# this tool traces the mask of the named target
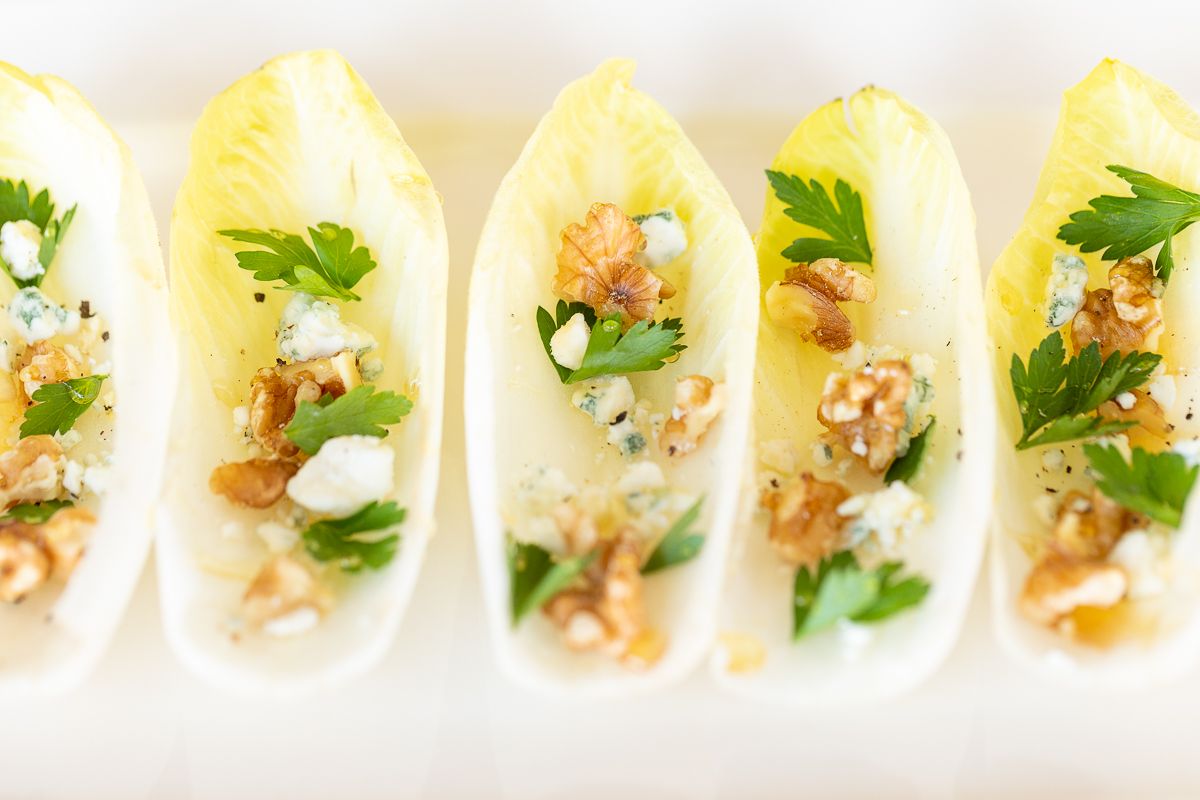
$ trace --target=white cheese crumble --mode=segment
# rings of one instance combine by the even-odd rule
[[[83,486],[93,493],[98,496],[105,494],[109,486],[110,472],[108,466],[96,465],[86,467],[83,474],[82,478]]]
[[[1056,472],[1062,469],[1065,463],[1065,454],[1064,450],[1056,448],[1050,448],[1043,452],[1041,459],[1043,467],[1048,471],[1052,472]]]
[[[666,209],[651,214],[634,217],[647,241],[646,249],[635,256],[638,262],[652,270],[666,265],[686,251],[688,244],[686,232],[682,223],[672,210]]]
[[[264,543],[271,553],[284,553],[290,551],[298,542],[300,538],[299,533],[294,527],[273,521],[266,521],[258,525],[255,530],[257,535]]]
[[[1041,494],[1034,502],[1034,509],[1038,519],[1045,525],[1048,526],[1055,524],[1058,514],[1059,504],[1055,497],[1049,494]]]
[[[73,460],[67,460],[63,469],[62,484],[64,488],[73,498],[79,498],[83,492],[83,478],[85,470],[84,465],[77,461]]]
[[[1136,599],[1160,595],[1166,591],[1169,546],[1165,537],[1155,535],[1143,530],[1135,530],[1127,533],[1122,537],[1109,555],[1108,560],[1124,570],[1129,580],[1128,597]]]
[[[11,322],[21,337],[29,344],[48,339],[60,334],[73,334],[79,329],[80,315],[78,311],[68,310],[52,302],[37,287],[28,287],[18,290],[8,307],[8,314]]]
[[[1118,394],[1114,399],[1117,405],[1124,410],[1129,410],[1133,408],[1136,403],[1136,397],[1130,392],[1126,391]]]
[[[841,503],[837,508],[839,516],[851,518],[846,529],[849,544],[852,548],[867,545],[868,551],[887,557],[895,557],[898,549],[909,537],[918,525],[928,520],[931,515],[931,509],[925,501],[902,481],[895,481],[883,489],[856,495]]]
[[[1172,448],[1172,451],[1182,456],[1189,468],[1200,465],[1200,439],[1191,439],[1177,442]]]
[[[1146,386],[1146,393],[1165,411],[1169,411],[1175,404],[1177,393],[1177,388],[1174,376],[1163,374],[1153,374]]]
[[[758,452],[759,460],[765,466],[784,475],[789,475],[795,473],[797,469],[797,455],[795,446],[790,439],[775,439],[760,442]]]
[[[647,440],[634,423],[633,414],[635,399],[631,383],[625,376],[604,376],[590,382],[572,394],[572,404],[591,417],[595,425],[607,427],[606,440],[617,447],[624,456],[631,456],[645,449]]]
[[[286,490],[291,499],[309,511],[341,517],[354,513],[371,501],[379,500],[393,489],[394,451],[378,437],[353,435],[328,439],[288,482]]]
[[[306,606],[266,622],[262,626],[263,631],[269,636],[282,638],[298,635],[314,628],[319,621],[319,613],[314,607]]]
[[[73,428],[63,433],[55,433],[54,437],[64,451],[68,451],[81,443],[83,438],[79,432]]]
[[[550,343],[552,358],[560,365],[568,369],[575,370],[581,366],[590,338],[591,329],[582,313],[576,313],[560,328],[551,336]]]
[[[1046,326],[1057,329],[1073,319],[1084,303],[1088,278],[1088,270],[1086,264],[1078,256],[1060,253],[1054,255],[1051,273],[1047,286],[1046,317]]]
[[[21,280],[32,280],[44,274],[45,270],[39,259],[39,252],[43,237],[39,228],[30,220],[13,220],[4,223],[0,228],[0,256],[8,266],[14,278]]]
[[[629,465],[616,483],[615,489],[623,497],[626,508],[633,514],[641,514],[650,510],[666,487],[666,481],[661,469],[658,465],[650,461],[640,461]]]
[[[832,464],[833,458],[833,450],[831,446],[823,442],[815,442],[811,449],[813,461],[817,467],[826,467]]]
[[[284,307],[278,327],[277,348],[280,356],[295,362],[309,361],[318,358],[332,356],[345,350],[352,350],[359,356],[376,347],[376,341],[370,334],[353,324],[343,323],[340,319],[338,307],[331,303],[318,300],[306,293],[299,293]]]

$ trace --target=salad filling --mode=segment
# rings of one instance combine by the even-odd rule
[[[564,228],[552,288],[560,299],[554,313],[538,307],[538,329],[548,358],[564,386],[564,398],[596,427],[597,462],[607,449],[617,453],[625,465],[615,481],[584,476],[579,484],[551,465],[537,465],[518,481],[510,508],[508,554],[513,625],[538,608],[572,650],[600,652],[636,669],[652,666],[667,649],[667,635],[656,627],[645,609],[644,585],[656,572],[688,562],[700,552],[705,538],[693,530],[704,499],[672,485],[663,469],[699,450],[725,407],[725,385],[701,374],[677,377],[671,408],[657,408],[646,398],[639,399],[629,375],[661,369],[682,352],[683,321],[676,318],[655,319],[660,301],[673,297],[677,290],[657,271],[686,253],[689,241],[685,224],[671,208],[632,217],[612,203],[596,203],[583,221]]]

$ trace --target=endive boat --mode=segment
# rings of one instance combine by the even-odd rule
[[[102,653],[126,605],[149,548],[151,503],[160,479],[174,375],[173,355],[163,340],[167,330],[165,274],[146,191],[128,149],[73,87],[54,76],[32,76],[4,63],[0,69],[0,257],[0,356],[7,379],[0,382],[0,505],[0,694],[65,690],[83,679]]]
[[[1023,224],[992,268],[985,297],[1001,417],[992,583],[996,631],[1004,648],[1028,667],[1076,686],[1143,686],[1191,670],[1200,654],[1200,516],[1188,498],[1197,473],[1200,421],[1195,419],[1200,361],[1200,329],[1195,307],[1200,294],[1200,273],[1194,267],[1200,244],[1190,223],[1200,217],[1200,118],[1169,88],[1127,65],[1108,59],[1065,95],[1055,135]]]
[[[447,247],[439,198],[416,157],[361,78],[334,52],[316,51],[278,57],[228,88],[206,107],[192,135],[190,165],[175,205],[171,234],[171,305],[183,366],[168,454],[168,475],[160,505],[157,553],[164,622],[169,642],[186,665],[213,684],[244,691],[294,693],[327,685],[369,668],[388,647],[412,590],[430,534],[439,462],[442,409]]]
[[[799,124],[774,159],[757,249],[762,294],[755,393],[755,486],[744,491],[751,510],[736,543],[724,604],[721,642],[712,665],[718,682],[736,691],[776,701],[807,703],[859,702],[899,693],[928,676],[946,656],[957,636],[980,563],[992,490],[994,403],[986,361],[974,219],[967,189],[947,136],[931,119],[889,91],[870,87],[821,107]]]
[[[531,688],[593,697],[636,691],[678,680],[697,664],[712,644],[717,600],[746,452],[756,317],[754,262],[750,238],[727,194],[675,121],[651,98],[630,86],[634,64],[616,59],[565,88],[499,188],[480,239],[470,289],[465,401],[470,486],[483,591],[498,661],[507,676]]]

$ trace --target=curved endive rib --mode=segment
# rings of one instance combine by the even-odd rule
[[[630,87],[633,63],[612,60],[565,89],[540,124],[499,189],[481,237],[471,282],[465,397],[470,487],[485,600],[499,664],[509,677],[532,688],[588,695],[612,694],[663,685],[681,678],[702,658],[712,639],[719,586],[738,497],[747,440],[756,314],[754,265],[751,240],[726,192],[673,119],[648,96]],[[581,220],[595,202],[611,202],[631,214],[671,207],[687,227],[689,246],[682,256],[661,271],[679,292],[660,306],[658,317],[682,317],[687,351],[660,371],[630,375],[638,398],[648,398],[657,410],[669,411],[676,378],[698,372],[727,385],[727,407],[697,452],[677,461],[655,454],[670,484],[705,498],[697,528],[708,536],[696,560],[645,580],[646,612],[669,641],[664,656],[647,671],[635,672],[602,655],[569,651],[547,619],[533,612],[515,629],[511,622],[505,539],[518,475],[536,465],[553,465],[575,482],[610,483],[625,466],[585,415],[570,404],[572,387],[563,386],[546,356],[533,316],[539,304],[553,309],[552,281],[562,229]]]
[[[173,354],[165,340],[168,329],[164,272],[155,226],[143,182],[127,148],[72,86],[53,76],[30,76],[10,65],[0,65],[0,175],[49,190],[59,210],[78,204],[78,210],[41,287],[66,308],[78,308],[84,299],[110,330],[111,374],[104,387],[117,397],[109,488],[98,505],[86,499],[99,521],[87,544],[85,554],[60,593],[47,586],[16,606],[0,606],[0,694],[66,690],[83,679],[100,657],[127,603],[145,559],[151,536],[151,506],[160,478],[175,368]],[[3,402],[3,429],[14,436],[23,410]],[[9,304],[16,289],[7,276],[0,275],[0,303]],[[85,438],[98,432],[95,410],[78,423]]]
[[[723,644],[712,670],[725,687],[768,700],[810,704],[868,701],[913,688],[942,662],[957,637],[980,563],[992,490],[994,404],[986,360],[974,218],[967,190],[948,138],[934,122],[892,93],[870,87],[819,109],[799,124],[776,157],[771,169],[819,182],[831,191],[839,178],[861,194],[869,240],[874,253],[873,268],[864,269],[878,287],[874,302],[842,304],[863,343],[936,358],[934,414],[937,424],[913,487],[932,507],[932,519],[917,528],[902,551],[905,570],[926,577],[932,589],[916,609],[849,631],[834,628],[792,641],[793,572],[767,543],[767,516],[753,487],[744,492],[753,517],[741,531],[727,589],[723,620]],[[809,471],[826,480],[846,480],[851,492],[875,491],[882,486],[881,478],[837,469],[847,452],[834,452],[834,464],[820,467],[811,447],[825,430],[818,422],[817,408],[827,376],[842,369],[823,349],[769,320],[765,311],[760,318],[756,380],[755,436],[762,456],[764,442],[785,441],[795,448],[798,472]],[[815,233],[784,215],[783,204],[770,189],[757,242],[761,284],[764,292],[792,265],[781,253],[795,238]]]
[[[168,478],[161,501],[157,553],[165,629],[176,654],[198,675],[218,685],[247,691],[297,692],[329,684],[367,669],[385,653],[411,593],[433,525],[441,437],[447,250],[440,202],[427,175],[365,83],[341,57],[328,50],[281,56],[234,84],[207,106],[192,135],[190,168],[176,200],[171,235],[172,308],[183,368],[168,456]],[[246,402],[250,379],[258,368],[276,363],[275,329],[283,307],[294,295],[257,281],[234,260],[238,245],[217,231],[232,228],[272,228],[296,233],[325,220],[349,228],[379,264],[355,288],[362,301],[342,303],[342,316],[375,336],[384,370],[375,385],[410,396],[414,410],[382,440],[395,454],[395,488],[387,498],[408,509],[397,554],[386,568],[333,579],[337,605],[314,629],[290,638],[236,635],[229,625],[247,585],[267,555],[253,528],[270,513],[240,510],[209,490],[209,474],[218,463],[247,458],[231,420],[231,409]]]
[[[1085,254],[1057,239],[1058,228],[1100,194],[1130,196],[1129,186],[1105,167],[1122,164],[1193,192],[1200,189],[1200,117],[1170,89],[1125,64],[1107,59],[1065,94],[1055,135],[1023,224],[992,268],[985,297],[1001,419],[997,481],[998,501],[992,550],[993,611],[998,638],[1007,652],[1030,669],[1077,686],[1120,687],[1143,686],[1186,673],[1200,656],[1200,585],[1200,515],[1193,495],[1178,531],[1169,535],[1173,579],[1166,597],[1128,609],[1124,622],[1146,616],[1114,646],[1087,645],[1026,619],[1018,610],[1018,598],[1033,563],[1023,546],[1049,534],[1050,525],[1037,514],[1036,502],[1047,493],[1087,487],[1079,444],[1060,445],[1072,470],[1043,468],[1044,448],[1015,451],[1022,428],[1008,372],[1014,353],[1024,359],[1052,329],[1045,322],[1047,284],[1055,254],[1079,254],[1087,264],[1090,288],[1106,287],[1112,261],[1103,261],[1100,253]],[[1163,297],[1164,332],[1155,348],[1176,385],[1176,400],[1165,412],[1172,442],[1198,437],[1200,425],[1192,414],[1200,387],[1200,319],[1196,312],[1200,275],[1194,263],[1200,252],[1200,238],[1193,227],[1173,238],[1175,268]]]

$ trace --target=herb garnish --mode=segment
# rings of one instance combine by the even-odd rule
[[[537,309],[537,322],[540,336],[547,354],[564,384],[571,384],[601,375],[611,375],[658,370],[685,349],[686,345],[677,343],[683,336],[681,319],[669,318],[655,324],[643,319],[622,334],[620,318],[615,315],[598,322],[589,307],[582,303],[568,303],[560,300],[554,317],[542,306]],[[591,327],[591,333],[582,363],[578,369],[572,371],[555,362],[551,350],[550,340],[556,331],[568,322],[575,313],[584,313]]]
[[[41,385],[33,394],[31,398],[35,403],[25,411],[25,419],[20,428],[20,438],[36,435],[63,433],[71,429],[76,421],[98,397],[102,383],[108,375],[91,375],[58,383]]]
[[[1130,184],[1134,197],[1102,195],[1089,201],[1090,209],[1075,212],[1059,229],[1058,238],[1068,244],[1078,245],[1083,253],[1104,249],[1103,260],[1118,260],[1142,253],[1157,244],[1163,244],[1155,261],[1156,275],[1166,283],[1173,271],[1172,242],[1174,236],[1200,219],[1200,194],[1181,189],[1146,173],[1118,165],[1110,165],[1105,168]]]
[[[642,574],[651,574],[687,562],[699,554],[705,542],[704,534],[697,533],[689,533],[689,529],[695,524],[699,516],[703,498],[700,498],[679,517],[663,537],[641,569]]]
[[[320,562],[335,561],[344,572],[358,572],[364,567],[379,569],[388,564],[394,556],[399,542],[398,533],[380,537],[377,533],[393,527],[405,520],[406,511],[391,500],[383,504],[373,501],[352,515],[342,518],[320,520],[309,525],[302,535],[307,552]],[[376,534],[363,539],[362,534]]]
[[[42,239],[38,254],[38,260],[42,268],[41,274],[28,279],[19,279],[13,275],[10,266],[0,259],[0,263],[18,287],[40,286],[73,219],[78,205],[73,205],[58,219],[53,218],[54,204],[51,200],[48,190],[44,189],[31,199],[30,189],[24,180],[16,184],[10,179],[0,179],[0,225],[6,222],[25,220],[32,222],[40,231]]]
[[[1028,368],[1015,353],[1012,358],[1010,373],[1013,390],[1022,419],[1023,430],[1016,446],[1019,450],[1047,444],[1120,432],[1134,426],[1136,422],[1111,420],[1092,414],[1100,405],[1145,383],[1163,358],[1159,354],[1134,351],[1124,355],[1116,351],[1102,362],[1098,344],[1094,341],[1064,364],[1065,352],[1062,335],[1056,331],[1048,335],[1030,355]]]
[[[865,224],[861,195],[840,178],[835,182],[834,192],[836,207],[824,187],[815,178],[807,182],[799,177],[767,169],[766,174],[777,197],[788,206],[783,213],[793,220],[826,233],[830,238],[798,238],[781,253],[784,257],[796,263],[805,263],[828,257],[851,263],[872,264],[872,255]]]
[[[886,472],[884,478],[884,483],[889,484],[895,481],[910,482],[918,472],[922,464],[928,440],[936,426],[936,417],[931,417],[924,429],[910,440],[909,447],[905,454],[894,460]]]
[[[1125,507],[1171,527],[1178,527],[1181,521],[1184,505],[1200,471],[1200,466],[1190,466],[1181,454],[1169,451],[1151,453],[1139,447],[1132,450],[1130,462],[1126,462],[1120,450],[1113,445],[1095,443],[1082,446],[1090,467],[1096,475],[1096,485],[1108,497]]]
[[[377,266],[366,246],[354,247],[354,235],[350,230],[330,222],[320,222],[316,228],[307,228],[312,244],[311,248],[300,236],[273,229],[267,231],[252,229],[243,230],[233,229],[219,230],[219,234],[240,242],[260,245],[268,249],[236,252],[239,267],[253,271],[255,280],[267,282],[282,280],[285,285],[274,288],[349,301],[361,300],[360,296],[351,291],[361,278]]]
[[[914,575],[900,580],[898,574],[904,565],[898,562],[888,562],[873,570],[863,570],[852,551],[843,551],[823,560],[814,575],[808,568],[802,567],[796,572],[793,600],[793,638],[798,640],[804,636],[828,628],[842,619],[866,623],[879,621],[920,603],[929,591],[930,583],[922,577]]]
[[[74,502],[67,500],[47,500],[36,503],[24,503],[13,506],[3,515],[2,519],[15,519],[30,524],[39,524],[47,522],[60,509],[72,507]]]
[[[539,608],[565,588],[597,558],[597,551],[556,561],[550,552],[536,544],[519,542],[510,538],[507,546],[512,620],[514,627],[528,612]]]
[[[365,435],[384,438],[389,431],[380,426],[396,424],[411,411],[413,404],[407,397],[388,390],[376,392],[375,386],[361,385],[335,399],[327,392],[315,403],[304,401],[297,406],[294,417],[284,431],[288,438],[307,454],[311,455],[317,452],[325,441],[332,438],[349,435]]]

